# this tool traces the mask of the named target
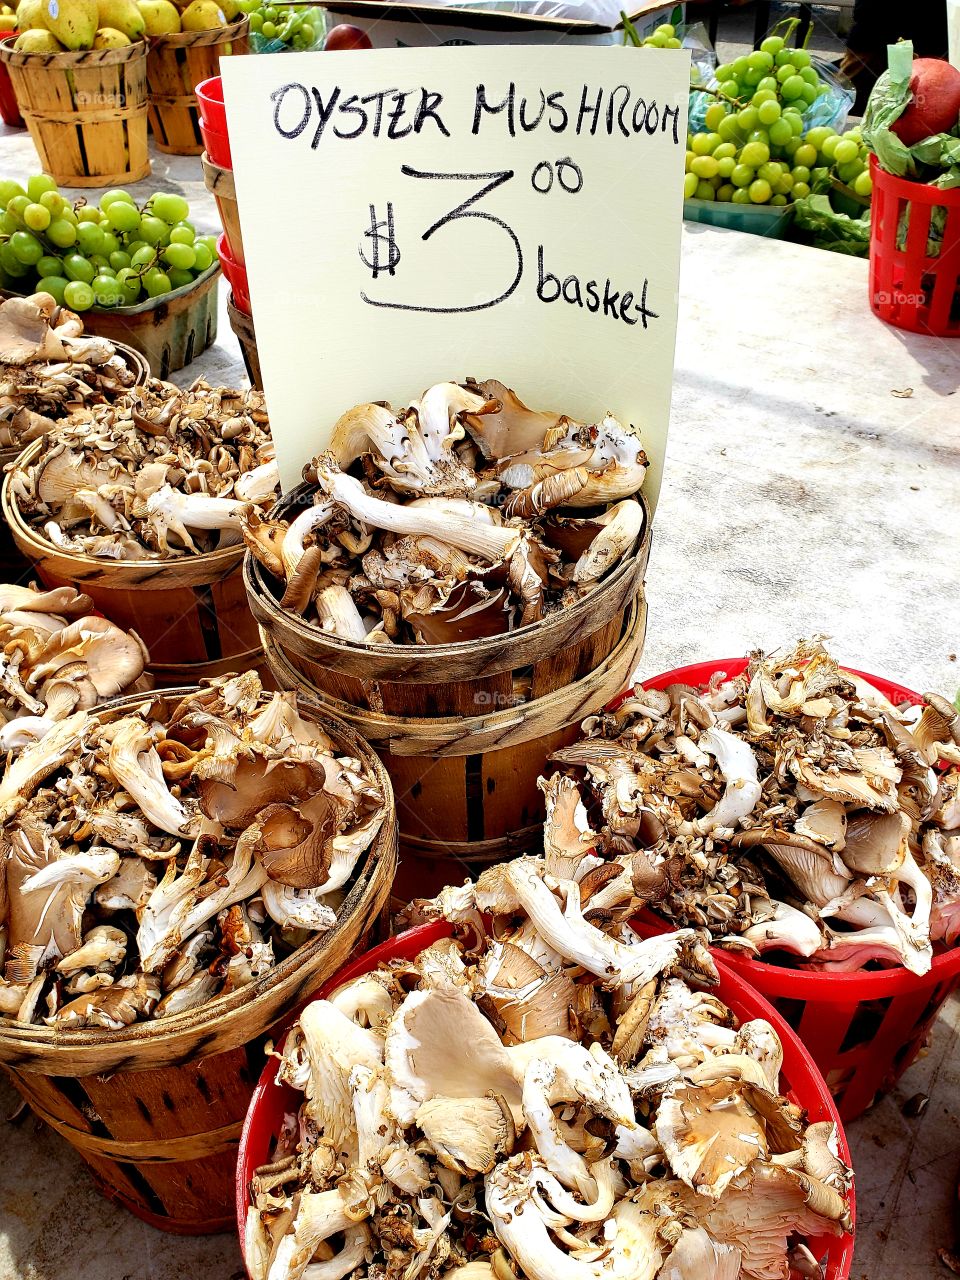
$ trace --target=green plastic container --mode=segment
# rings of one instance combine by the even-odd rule
[[[684,200],[684,220],[774,238],[784,238],[793,218],[793,206],[789,204],[782,206],[744,205],[724,201],[720,202],[693,198]]]

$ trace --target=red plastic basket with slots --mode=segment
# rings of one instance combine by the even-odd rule
[[[872,309],[880,318],[894,326],[927,335],[960,338],[960,189],[943,190],[888,174],[871,155],[872,200],[869,269],[869,290]],[[927,250],[932,217],[938,208],[946,212],[939,255],[929,256]],[[902,239],[902,218],[908,208],[906,240]]]
[[[828,1083],[844,1122],[854,1119],[891,1087],[918,1056],[928,1031],[948,996],[960,983],[960,946],[935,954],[930,972],[920,977],[902,968],[857,972],[810,972],[768,962],[751,960],[727,951],[720,952],[723,961],[774,1005],[798,1035]],[[663,689],[675,682],[703,688],[718,671],[733,679],[747,667],[746,658],[722,659],[686,666],[643,681],[644,688]],[[850,668],[851,672],[865,679],[891,701],[921,703],[919,695],[896,684]]]
[[[811,1122],[829,1120],[837,1124],[840,1156],[849,1165],[849,1149],[834,1101],[812,1059],[782,1017],[725,963],[723,956],[718,963],[721,980],[717,993],[741,1022],[760,1017],[770,1022],[782,1041],[784,1053],[780,1087],[808,1113]],[[278,1060],[271,1056],[254,1091],[241,1136],[237,1169],[237,1217],[241,1248],[244,1240],[250,1180],[258,1167],[269,1162],[285,1114],[297,1111],[303,1096],[289,1086],[276,1083]],[[443,921],[420,926],[389,939],[347,965],[318,991],[314,999],[321,999],[336,988],[389,960],[410,959],[439,939],[451,935],[452,927]],[[816,1257],[826,1259],[824,1280],[849,1280],[854,1248],[853,1232],[844,1235],[806,1241]],[[638,930],[647,937],[658,931],[638,921]],[[850,1191],[851,1217],[855,1217],[854,1191]]]

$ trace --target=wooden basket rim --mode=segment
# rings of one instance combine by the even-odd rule
[[[18,503],[12,491],[12,478],[17,470],[33,462],[45,443],[42,438],[30,443],[16,458],[13,465],[5,472],[0,490],[0,509],[18,545],[25,544],[35,560],[57,557],[86,570],[95,569],[108,575],[114,580],[107,585],[121,590],[125,579],[134,579],[134,587],[144,572],[152,568],[155,574],[164,569],[179,573],[184,580],[178,585],[189,585],[187,578],[199,584],[219,580],[241,563],[244,552],[242,544],[196,555],[189,555],[168,560],[158,559],[131,561],[115,561],[70,552],[56,546],[25,521],[20,512]]]
[[[205,149],[200,156],[201,164],[207,189],[212,192],[211,181],[217,181],[217,175],[223,175],[220,179],[220,185],[225,189],[219,193],[222,198],[236,200],[235,182],[232,169],[226,168],[211,161]]]
[[[211,46],[221,43],[227,43],[244,35],[249,29],[249,16],[244,15],[224,27],[201,30],[166,33],[147,37],[150,52],[159,52],[166,47]]]
[[[337,741],[370,767],[383,791],[386,813],[381,829],[363,856],[362,865],[338,911],[335,926],[297,948],[268,973],[236,991],[215,997],[197,1008],[165,1018],[136,1023],[119,1030],[66,1030],[0,1021],[0,1062],[12,1057],[18,1070],[23,1068],[22,1054],[33,1052],[50,1070],[35,1066],[43,1074],[70,1074],[54,1061],[59,1050],[104,1049],[105,1061],[100,1070],[123,1069],[139,1045],[162,1046],[174,1054],[177,1040],[195,1035],[204,1024],[211,1023],[209,1031],[219,1053],[247,1041],[254,1035],[238,1023],[258,1013],[264,1001],[316,957],[347,927],[352,912],[359,904],[380,859],[396,844],[395,805],[391,781],[382,762],[357,732],[310,699],[298,694],[298,705]],[[152,701],[175,702],[202,686],[185,686],[116,698],[90,712],[90,719],[122,713]],[[263,692],[264,701],[273,695],[268,691]],[[276,1018],[271,1014],[267,1025]]]
[[[40,69],[55,69],[70,70],[85,64],[96,65],[116,65],[146,57],[148,47],[146,39],[141,38],[119,48],[67,51],[48,53],[33,53],[6,48],[4,42],[0,40],[0,61],[16,66],[29,68],[34,71]]]
[[[298,652],[318,658],[325,652],[340,658],[339,670],[365,674],[366,678],[423,682],[432,682],[438,678],[438,669],[446,662],[475,662],[487,676],[517,665],[528,665],[517,660],[524,642],[566,634],[571,623],[596,608],[602,598],[612,594],[645,567],[651,540],[652,516],[648,500],[642,492],[634,495],[643,505],[646,517],[643,537],[638,547],[595,587],[573,605],[549,614],[545,619],[503,634],[478,640],[436,645],[397,644],[374,648],[320,631],[281,607],[265,581],[266,570],[249,551],[245,554],[243,572],[251,612],[261,625],[299,641]],[[270,519],[281,519],[297,499],[313,492],[315,487],[304,483],[280,497],[269,513]],[[417,671],[393,675],[386,674],[415,659]]]

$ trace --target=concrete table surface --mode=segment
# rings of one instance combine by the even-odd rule
[[[688,226],[684,233],[672,430],[647,583],[651,619],[639,676],[697,660],[789,644],[798,638],[822,633],[840,660],[914,688],[956,694],[960,671],[960,344],[899,332],[874,319],[867,305],[867,264],[842,256],[704,227]],[[957,1051],[960,1004],[954,1002],[937,1022],[927,1055],[908,1071],[897,1091],[848,1128],[858,1177],[859,1224],[853,1280],[933,1280],[946,1274],[935,1252],[954,1243],[954,1193],[960,1161],[960,1061]],[[170,1280],[198,1276],[226,1280],[243,1273],[232,1236],[186,1239],[163,1236],[100,1199],[70,1148],[27,1115],[0,1127],[0,1280]],[[177,189],[187,196],[199,231],[218,229],[216,209],[204,188],[197,159],[154,155],[154,175],[129,189],[141,199],[156,189]],[[219,342],[174,379],[236,383],[244,376],[239,351],[227,319],[222,287]],[[0,175],[23,179],[38,166],[27,134],[0,130]],[[932,1100],[919,1119],[902,1115],[902,1101],[921,1091]],[[17,1096],[0,1082],[0,1116],[15,1111]]]

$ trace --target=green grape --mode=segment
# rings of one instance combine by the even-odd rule
[[[732,80],[720,82],[718,91],[725,99],[732,100],[740,97],[740,91],[739,82]]]
[[[80,252],[88,256],[101,253],[104,245],[104,234],[99,225],[89,222],[81,222],[77,229],[77,245]]]
[[[171,283],[169,277],[163,272],[158,269],[151,269],[144,274],[142,283],[145,291],[150,299],[171,291]]]
[[[774,188],[776,193],[785,195],[790,193],[794,185],[794,180],[792,174],[788,172],[783,174],[778,178]]]
[[[790,60],[793,66],[800,69],[811,66],[811,55],[805,49],[795,49],[791,51]]]
[[[96,273],[94,266],[89,260],[77,253],[70,253],[63,259],[64,275],[70,280],[89,284],[93,279]]]
[[[198,237],[198,242],[207,246],[215,258],[217,258],[217,236],[212,234],[206,234]]]
[[[250,29],[254,32],[260,32],[263,24],[263,18],[259,12],[254,12],[249,16]]]
[[[14,252],[11,243],[8,241],[0,245],[0,267],[10,276],[16,279],[26,276],[29,272],[28,266],[21,262]]]
[[[691,163],[691,170],[698,178],[709,179],[718,175],[718,163],[712,155],[697,155]]]
[[[171,224],[179,223],[189,216],[189,204],[182,196],[172,193],[160,193],[151,197],[149,202],[150,212],[157,218]]]
[[[51,294],[59,305],[64,305],[65,299],[64,292],[68,283],[67,279],[58,274],[46,274],[38,281],[35,291]]]
[[[194,278],[193,274],[190,270],[170,267],[167,273],[172,289],[176,289],[192,283]]]
[[[735,157],[737,149],[735,144],[731,142],[726,141],[720,143],[714,150],[713,155],[715,159],[719,161],[729,157]]]
[[[764,129],[755,129],[749,133],[746,139],[746,143],[761,143],[769,147],[769,133]]]
[[[795,182],[793,188],[792,193],[794,200],[798,200],[810,194],[810,186],[805,182]]]
[[[72,226],[76,227],[78,224],[78,220],[75,210],[68,204],[65,205],[59,216],[60,218],[69,222]]]
[[[169,243],[170,227],[164,220],[149,214],[143,214],[140,223],[141,236],[148,245],[165,245]]]
[[[123,294],[123,305],[132,305],[139,297],[141,290],[141,281],[138,273],[133,268],[122,268],[117,275],[117,280],[121,287]]]
[[[117,272],[130,267],[132,260],[130,254],[118,249],[110,253],[109,258],[109,262],[112,269]]]
[[[859,144],[862,142],[862,134],[860,128],[855,127],[844,132],[843,137],[856,142]]]
[[[818,95],[817,89],[809,84],[805,84],[800,95],[800,99],[807,105],[811,105],[816,99]]]
[[[786,155],[792,159],[801,144],[799,139],[795,136],[790,138],[786,144],[781,149],[784,153]]]
[[[214,255],[208,246],[198,242],[195,246],[195,270],[202,273],[208,269],[213,264]]]
[[[871,195],[872,189],[872,180],[869,172],[864,171],[855,178],[853,185],[854,191],[859,195],[865,197]]]
[[[94,305],[95,297],[91,282],[73,279],[64,288],[64,299],[67,306],[71,309],[78,312],[86,311]]]
[[[784,47],[784,41],[781,36],[772,35],[765,38],[760,45],[760,50],[773,56],[780,52]]]
[[[805,142],[798,147],[793,157],[795,164],[811,167],[817,162],[817,148],[808,142]]]
[[[44,255],[43,245],[34,235],[26,231],[18,231],[11,236],[9,244],[18,261],[27,266],[35,266]]]
[[[39,260],[36,265],[37,275],[41,277],[56,277],[62,275],[62,263],[59,257],[45,253]]]
[[[30,203],[24,211],[23,220],[26,226],[32,231],[43,231],[50,225],[51,219],[50,211],[41,204],[37,203]]]
[[[777,96],[776,92],[771,90],[758,88],[754,94],[750,104],[759,109],[761,105],[773,102],[777,102]]]
[[[265,39],[275,39],[278,33],[278,28],[274,22],[268,20],[263,22],[261,29],[261,33]],[[655,47],[659,42],[655,37],[648,42]]]
[[[28,196],[15,195],[8,202],[6,206],[7,212],[13,215],[17,220],[19,225],[23,225],[23,216],[26,209],[33,203]]]
[[[684,177],[684,184],[683,188],[684,194],[684,199],[690,199],[695,197],[699,181],[696,175],[692,173],[687,173]]]
[[[76,228],[64,218],[60,217],[54,220],[47,229],[45,234],[50,243],[59,248],[67,248],[76,243]]]
[[[718,175],[725,180],[730,178],[736,166],[736,159],[732,156],[728,156],[717,161],[718,169]]]
[[[766,75],[760,82],[757,87],[758,91],[777,93],[778,89],[778,83],[774,75]]]
[[[811,175],[809,167],[802,165],[797,165],[792,170],[792,178],[794,183],[802,182],[803,183],[809,183]]]
[[[655,28],[655,32],[663,35],[668,38],[675,38],[676,34],[676,29],[671,23],[662,23]]]
[[[58,189],[56,181],[51,177],[45,174],[29,176],[27,183],[27,193],[31,201],[38,202],[45,192],[56,192]]]
[[[811,186],[818,185],[822,185],[829,177],[830,169],[824,165],[811,169],[811,178],[807,180]]]
[[[742,149],[739,157],[742,165],[754,169],[770,160],[769,146],[761,141],[747,143]]]
[[[773,189],[784,172],[784,166],[776,161],[770,161],[760,166],[757,171],[757,177],[762,180],[767,181]]]
[[[136,207],[123,200],[116,198],[106,207],[105,214],[107,223],[115,232],[128,233],[137,230],[141,224],[141,216]]]
[[[102,254],[93,254],[88,259],[95,269],[97,273],[113,274],[112,268],[110,268],[108,258]]]
[[[768,127],[773,125],[779,121],[781,116],[781,108],[779,102],[775,101],[765,101],[758,108],[758,113],[759,123],[763,126]]]
[[[834,155],[834,159],[837,165],[847,164],[858,158],[859,152],[859,148],[855,142],[846,138],[841,138],[835,148]]]
[[[124,190],[120,189],[109,189],[100,197],[99,204],[100,209],[105,212],[110,205],[118,201],[126,203],[135,207],[135,202],[132,196]]]
[[[171,243],[163,252],[161,256],[166,264],[179,270],[189,270],[194,266],[196,256],[192,245],[180,243]],[[710,162],[713,166],[715,173],[716,163],[711,156],[698,157],[694,162],[694,172],[698,172],[695,166],[699,162]],[[701,174],[698,176],[714,176],[711,174]]]
[[[83,206],[76,211],[78,224],[87,224],[99,226],[103,216],[102,212],[95,206]]]
[[[792,65],[781,65],[776,73],[776,78],[782,87],[785,81],[796,76],[796,72]]]
[[[719,202],[731,202],[733,193],[736,189],[729,183],[724,183],[717,189],[715,198]]]
[[[758,113],[758,108],[751,106],[747,106],[738,112],[736,118],[737,124],[741,131],[745,134],[756,128],[759,120]]]
[[[114,276],[100,273],[94,279],[91,285],[97,305],[103,307],[112,307],[121,304],[124,299],[124,291],[122,287]]]
[[[790,76],[782,82],[781,89],[782,98],[786,101],[791,101],[800,98],[805,87],[804,82],[798,75],[795,74]]]
[[[21,225],[13,215],[5,210],[0,214],[0,234],[8,237],[21,228]]]
[[[784,146],[793,136],[789,121],[780,118],[770,125],[768,130],[771,144],[780,147]]]
[[[192,245],[197,237],[193,227],[184,223],[177,223],[170,232],[170,240],[171,244],[177,244]]]
[[[0,207],[6,208],[10,200],[17,196],[28,196],[20,184],[11,179],[0,179]]]
[[[732,141],[740,137],[740,131],[736,116],[726,116],[718,127],[718,133],[724,143]]]
[[[820,82],[819,77],[815,69],[811,66],[803,66],[798,73],[807,84],[817,88]]]
[[[688,149],[685,153],[685,172],[690,172],[693,159],[695,159],[696,155],[693,151]]]
[[[103,243],[100,252],[109,258],[110,255],[120,249],[120,242],[117,236],[112,232],[101,229],[103,239]]]
[[[155,248],[145,245],[134,252],[131,257],[131,266],[135,268],[140,268],[154,266],[157,260],[157,252]]]
[[[787,198],[785,194],[780,193],[776,193],[771,196],[769,203],[772,206],[783,206],[787,204]]]
[[[803,123],[802,116],[796,111],[789,109],[783,113],[783,118],[787,119],[795,139],[799,142],[803,132]]]
[[[834,132],[829,126],[817,126],[807,131],[804,137],[804,141],[819,151],[822,147],[826,139],[831,136]]]
[[[766,72],[773,68],[774,64],[774,59],[773,54],[761,48],[750,53],[747,57],[748,67],[752,70],[759,70]]]
[[[717,65],[714,73],[718,82],[722,82],[727,79],[736,77],[731,63],[721,63]]]
[[[43,193],[40,199],[39,204],[50,212],[52,217],[59,216],[66,203],[64,197],[55,191],[48,191]]]
[[[277,22],[279,16],[278,11],[274,6],[268,5],[261,10],[265,21],[273,22]]]
[[[707,133],[698,133],[693,135],[690,141],[690,148],[694,157],[708,155],[711,149],[709,142],[710,135]]]
[[[748,68],[748,59],[746,55],[741,55],[734,59],[734,61],[730,64],[733,75],[739,79]]]
[[[716,193],[714,188],[709,181],[701,180],[698,184],[696,191],[696,199],[712,200],[716,200]]]
[[[726,118],[726,110],[723,104],[718,102],[713,102],[707,109],[705,115],[705,122],[706,126],[709,131],[715,131],[722,120]]]
[[[301,47],[308,48],[314,43],[315,38],[315,32],[312,25],[305,22],[299,31]]]
[[[124,237],[125,241],[124,248],[131,256],[140,249],[150,247],[143,241],[137,238],[131,239]]]
[[[846,164],[841,164],[837,166],[837,174],[841,181],[847,185],[853,185],[857,177],[865,171],[863,162],[858,158]]]
[[[732,202],[739,204],[750,204],[750,199],[748,188],[735,188],[732,197]]]
[[[762,204],[768,202],[773,194],[770,185],[767,181],[758,178],[751,183],[749,189],[749,194],[751,202],[757,204]]]
[[[755,175],[755,170],[750,166],[741,162],[734,169],[731,175],[731,181],[734,186],[740,188],[747,188],[753,182]]]
[[[824,158],[831,161],[835,159],[836,148],[840,144],[841,140],[839,135],[833,133],[824,140],[820,147],[820,151]]]
[[[792,68],[791,58],[792,50],[788,48],[783,48],[774,55],[774,60],[777,67],[789,66]]]
[[[743,84],[751,88],[756,88],[759,84],[760,80],[764,77],[764,71],[759,69],[749,68],[742,77]]]

